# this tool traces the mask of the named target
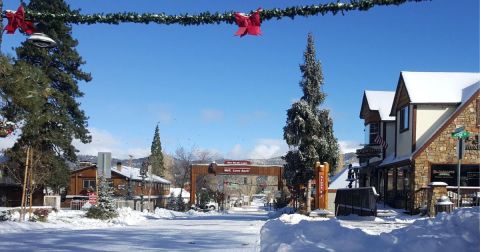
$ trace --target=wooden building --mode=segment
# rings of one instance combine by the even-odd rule
[[[139,201],[143,193],[144,199],[152,201],[154,206],[162,207],[165,206],[170,190],[170,182],[167,180],[158,176],[148,174],[144,181],[144,185],[142,188],[142,179],[139,168],[124,166],[120,163],[111,168],[111,178],[110,180],[114,189],[114,195],[117,199]],[[68,205],[70,200],[75,199],[88,199],[88,192],[96,192],[97,178],[97,165],[90,165],[72,171],[70,177],[70,182],[67,195],[67,200],[65,205]]]

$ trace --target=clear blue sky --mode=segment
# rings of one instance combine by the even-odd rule
[[[93,82],[79,84],[85,95],[81,106],[89,117],[89,127],[93,135],[93,144],[78,147],[83,153],[94,154],[98,151],[112,151],[115,157],[125,157],[130,153],[139,158],[149,152],[155,126],[159,122],[162,146],[169,154],[181,146],[213,150],[228,158],[256,158],[282,155],[286,148],[283,138],[286,113],[292,102],[301,97],[299,64],[303,62],[307,33],[313,33],[318,57],[322,64],[325,79],[324,92],[328,94],[324,107],[330,109],[334,122],[335,134],[347,152],[363,141],[363,122],[358,118],[363,90],[395,90],[400,71],[479,71],[479,2],[475,0],[435,0],[430,2],[408,3],[400,6],[376,7],[366,12],[351,12],[341,15],[312,16],[307,18],[272,20],[262,23],[262,36],[235,37],[236,25],[225,24],[196,26],[127,24],[113,25],[73,25],[73,36],[79,40],[78,50],[87,64],[82,68],[93,75]],[[274,0],[266,1],[215,0],[167,1],[129,0],[104,0],[100,1],[68,1],[72,8],[82,8],[82,13],[139,12],[164,12],[168,14],[235,11],[247,12],[259,7],[268,8],[318,3],[327,1]],[[12,53],[11,49],[25,39],[21,34],[4,35],[3,52]],[[5,9],[17,9],[19,1],[5,0]]]

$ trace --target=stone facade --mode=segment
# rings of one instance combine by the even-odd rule
[[[470,132],[474,136],[479,134],[479,128],[477,123],[478,117],[477,109],[479,100],[479,91],[458,111],[454,114],[452,118],[433,136],[419,152],[415,154],[412,161],[413,169],[412,178],[414,182],[412,185],[414,190],[414,199],[410,209],[418,209],[422,203],[422,191],[430,182],[430,170],[432,164],[450,164],[455,165],[458,161],[456,154],[457,140],[450,135],[457,127],[464,126],[466,131]],[[480,165],[480,155],[478,150],[466,150],[461,164],[476,164]]]

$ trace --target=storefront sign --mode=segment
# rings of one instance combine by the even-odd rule
[[[360,158],[378,157],[381,155],[382,151],[380,148],[374,148],[366,146],[367,147],[365,147],[361,149],[357,149],[356,152],[357,157]]]
[[[229,174],[246,174],[250,173],[250,168],[248,167],[225,167],[224,169],[224,173]]]
[[[455,176],[455,171],[453,170],[432,170],[433,179],[452,178],[456,177]]]

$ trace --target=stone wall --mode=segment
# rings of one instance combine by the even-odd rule
[[[421,188],[427,186],[430,182],[430,168],[431,164],[457,164],[458,160],[456,154],[457,139],[452,138],[451,134],[457,127],[462,126],[473,135],[479,135],[479,128],[477,125],[477,103],[479,100],[479,92],[478,92],[470,99],[468,104],[460,110],[460,113],[454,116],[453,120],[450,120],[447,126],[443,128],[439,134],[435,134],[433,141],[428,140],[426,144],[426,148],[415,156],[413,162],[413,184],[415,192],[412,209],[418,209],[421,205],[421,200],[419,195]],[[480,155],[478,150],[467,150],[461,164],[480,164]]]

